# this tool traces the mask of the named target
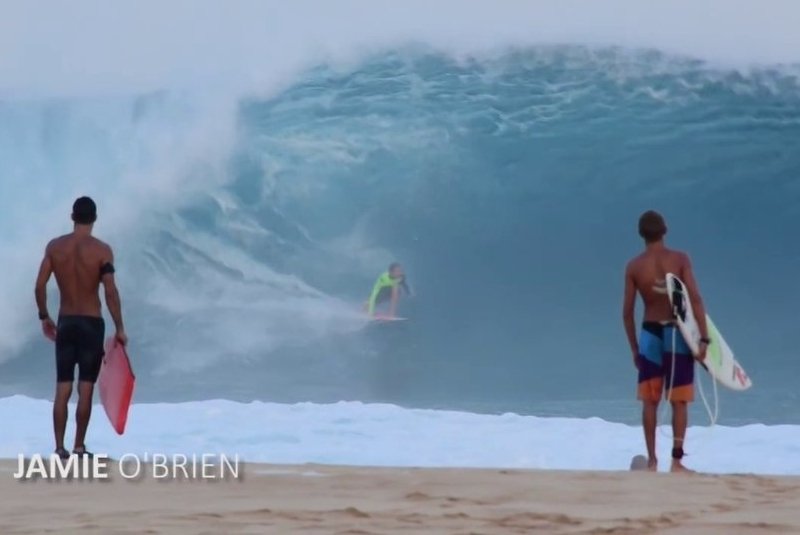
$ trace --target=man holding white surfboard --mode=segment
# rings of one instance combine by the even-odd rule
[[[703,303],[696,285],[689,257],[686,253],[668,248],[664,245],[663,238],[667,230],[663,217],[655,211],[648,211],[641,215],[638,226],[640,235],[645,243],[645,250],[626,264],[623,306],[623,321],[634,364],[638,371],[637,397],[643,404],[642,421],[648,457],[648,469],[655,471],[657,467],[655,440],[658,407],[662,394],[670,401],[672,409],[673,445],[671,471],[686,471],[682,463],[684,440],[688,424],[688,403],[693,402],[694,359],[704,360],[709,340]],[[697,350],[693,353],[678,330],[672,306],[667,292],[666,273],[677,274],[686,286],[700,335]],[[634,313],[637,292],[641,296],[644,306],[642,326],[638,340],[635,326]]]

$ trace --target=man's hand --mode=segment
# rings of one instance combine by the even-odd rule
[[[122,346],[126,346],[127,342],[128,342],[128,338],[126,334],[123,329],[122,331],[121,329],[116,331],[115,336],[116,341]]]
[[[638,371],[640,365],[640,360],[638,352],[638,350],[634,351],[632,351],[632,357],[634,365]]]
[[[51,341],[55,341],[56,337],[57,328],[55,324],[52,319],[49,317],[41,321],[42,331],[45,337],[51,340]]]
[[[701,341],[698,345],[698,353],[696,357],[696,359],[700,361],[704,361],[706,357],[706,353],[708,345],[705,341]]]

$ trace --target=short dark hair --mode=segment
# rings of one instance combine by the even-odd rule
[[[401,264],[398,262],[393,262],[389,265],[388,270],[389,272],[401,267]]]
[[[660,241],[667,232],[667,228],[663,216],[654,210],[649,210],[640,215],[638,226],[639,235],[648,243]]]
[[[95,203],[89,196],[82,196],[73,203],[72,214],[73,223],[86,225],[94,223],[97,217],[97,208]]]

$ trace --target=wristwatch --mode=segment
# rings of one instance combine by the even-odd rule
[[[49,314],[45,313],[39,312],[39,320],[43,321],[49,318]]]
[[[706,345],[710,345],[711,341],[709,338],[705,338],[705,337],[699,339],[699,342],[704,344]]]

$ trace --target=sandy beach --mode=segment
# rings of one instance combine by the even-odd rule
[[[232,535],[301,533],[326,535],[423,534],[627,534],[724,535],[758,533],[800,533],[800,477],[720,476],[633,472],[582,472],[484,469],[425,469],[342,467],[313,465],[285,466],[246,464],[239,479],[194,481],[144,478],[135,481],[115,478],[103,481],[21,481],[14,479],[16,461],[0,461],[0,531],[3,535],[52,533]]]

